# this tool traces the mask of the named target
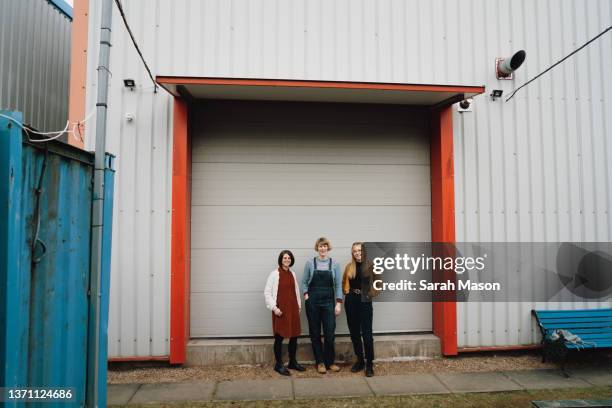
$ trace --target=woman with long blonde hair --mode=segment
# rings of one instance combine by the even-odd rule
[[[365,249],[362,242],[354,242],[351,247],[351,261],[345,266],[343,277],[343,291],[345,295],[345,309],[350,335],[357,361],[351,368],[351,372],[359,372],[365,368],[366,376],[370,377],[374,375],[373,367],[374,353],[372,328],[373,318],[373,309],[371,299],[375,294],[372,287],[372,274],[365,261]]]

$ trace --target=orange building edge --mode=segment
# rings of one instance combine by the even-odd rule
[[[186,347],[189,337],[190,287],[190,245],[191,233],[190,228],[191,196],[190,192],[191,160],[190,137],[188,133],[188,103],[184,100],[174,97],[173,138],[172,198],[171,259],[170,324],[170,364],[181,364],[185,362],[186,356]]]
[[[435,110],[431,114],[430,160],[431,194],[431,224],[432,242],[439,243],[455,243],[455,215],[453,137],[452,105]],[[432,324],[434,334],[440,338],[442,354],[446,356],[457,355],[457,325],[456,302],[454,301],[432,302]],[[453,279],[452,275],[446,277]]]
[[[87,69],[88,37],[88,24],[89,0],[74,0],[72,25],[70,69],[69,86],[69,95],[68,118],[71,124],[83,120],[86,115],[86,91]],[[76,133],[82,135],[82,140],[78,140],[70,135],[68,138],[68,143],[82,149],[84,148],[85,128],[86,124],[82,124]]]

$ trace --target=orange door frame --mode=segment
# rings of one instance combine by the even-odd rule
[[[170,364],[183,364],[186,359],[186,347],[189,340],[190,280],[190,221],[191,201],[190,197],[191,151],[190,135],[188,133],[188,102],[175,95],[174,102],[173,137],[171,272],[171,281]],[[446,105],[431,110],[431,193],[432,218],[431,222],[432,242],[455,243],[454,175],[452,105]],[[430,85],[385,84],[338,82],[201,78],[158,77],[157,81],[161,84],[175,84],[267,86],[322,88],[397,90],[410,91],[475,93],[484,93],[484,87],[473,87]],[[452,301],[432,302],[433,331],[441,340],[442,354],[448,356],[457,354],[456,302]]]
[[[455,243],[455,216],[453,138],[452,105],[435,110],[431,113],[430,162],[431,186],[431,224],[432,242],[441,243]],[[432,302],[433,333],[440,338],[442,354],[446,356],[457,355],[457,329],[456,302],[452,299],[448,301]],[[442,272],[444,276],[437,277],[441,280],[453,279],[452,273]]]
[[[171,254],[171,261],[170,350],[169,363],[174,364],[183,364],[186,359],[186,345],[189,338],[190,286],[190,242],[191,236],[190,225],[191,203],[191,188],[190,184],[191,170],[191,139],[188,132],[189,122],[189,111],[188,102],[175,96],[173,115],[173,158],[172,181],[172,203]]]

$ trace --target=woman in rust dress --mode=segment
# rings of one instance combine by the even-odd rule
[[[275,371],[282,375],[290,375],[288,368],[300,371],[306,370],[296,361],[297,339],[301,332],[300,317],[301,306],[299,290],[294,272],[290,268],[294,263],[294,257],[290,250],[282,250],[278,258],[278,268],[272,271],[267,280],[264,292],[266,307],[272,311],[272,324],[274,337]],[[289,363],[286,368],[282,362],[282,343],[284,338],[289,338]]]

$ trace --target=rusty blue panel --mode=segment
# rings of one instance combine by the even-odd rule
[[[93,155],[59,142],[33,143],[23,139],[19,126],[21,116],[8,112],[1,112],[0,121],[0,178],[9,182],[0,184],[0,329],[0,384],[5,386],[74,388],[74,406],[83,406],[86,400],[88,348],[90,255]],[[103,249],[100,346],[100,382],[98,406],[106,406],[106,341],[108,318],[113,182],[114,173],[109,157],[105,177],[105,195],[107,199],[104,209]],[[44,407],[65,406],[65,403],[44,403]]]
[[[18,112],[0,111],[0,181],[0,240],[0,384],[7,387],[19,385],[27,380],[27,372],[22,369],[27,357],[27,317],[28,307],[23,298],[29,288],[28,277],[21,265],[21,254],[23,227],[22,204],[22,169],[21,165],[22,149],[21,131],[18,125],[22,122],[22,115]],[[25,317],[26,323],[22,322]]]
[[[29,365],[28,385],[32,386],[71,387],[75,389],[76,403],[80,405],[85,399],[86,364],[87,348],[88,299],[91,209],[91,186],[92,168],[89,154],[79,160],[74,149],[58,143],[45,146],[24,144],[22,169],[30,169],[30,177],[23,179],[24,202],[29,203],[28,214],[27,253],[33,254],[31,258],[30,332],[28,349]],[[39,198],[37,193],[40,182],[41,188]]]

